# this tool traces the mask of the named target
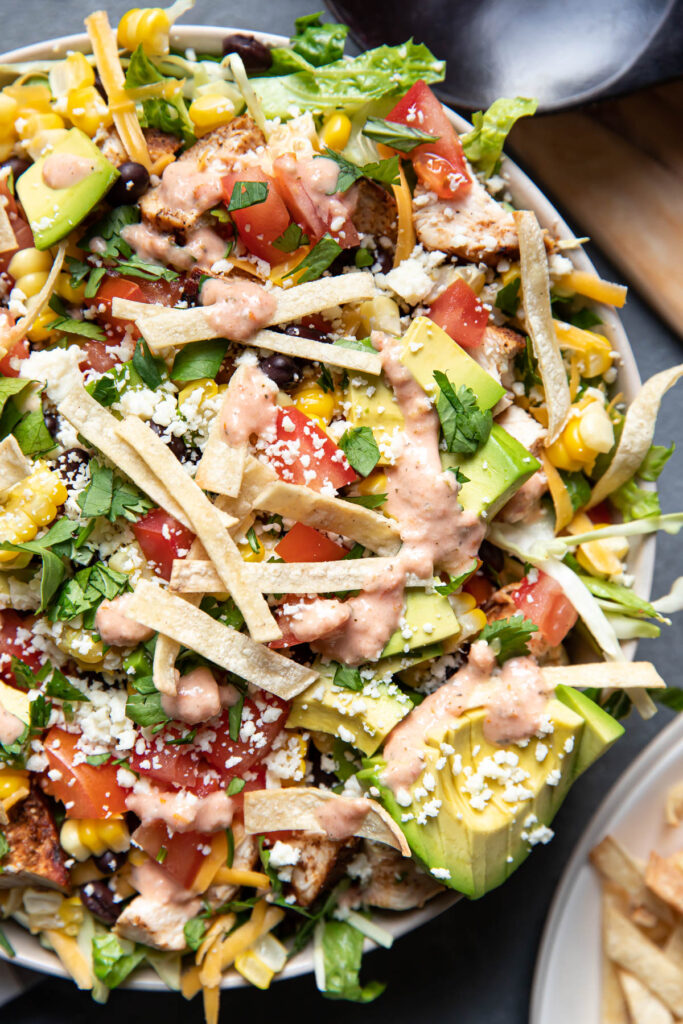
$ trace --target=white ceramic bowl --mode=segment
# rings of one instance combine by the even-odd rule
[[[557,237],[567,239],[575,237],[567,225],[545,196],[513,162],[506,158],[503,169],[516,205],[535,211],[540,223]],[[619,388],[630,402],[640,386],[640,378],[633,354],[621,322],[612,309],[605,307],[600,311],[604,321],[602,329],[621,358]],[[14,923],[6,921],[3,925],[18,955],[13,963],[55,975],[67,976],[57,957],[40,946],[36,938]],[[459,899],[454,893],[445,893],[419,910],[398,913],[376,912],[376,920],[397,938],[434,918]],[[76,34],[25,47],[5,54],[0,58],[4,63],[58,58],[70,50],[90,51],[86,34]],[[192,48],[200,53],[221,52],[222,39],[231,32],[242,31],[227,27],[184,26],[173,29],[172,44],[179,49]],[[654,539],[647,539],[633,553],[629,571],[635,575],[637,592],[649,596],[654,565]],[[311,950],[305,950],[289,961],[279,978],[292,977],[313,971]],[[165,986],[154,972],[146,969],[135,974],[128,987],[152,990],[164,990]],[[577,268],[594,272],[595,268],[583,252],[577,249],[570,254]],[[280,46],[286,45],[289,41],[283,36],[254,32],[255,36],[265,43]],[[248,984],[236,971],[228,972],[223,982],[224,987],[241,987]],[[471,127],[463,118],[446,108],[450,119],[460,134]],[[626,645],[626,651],[632,657],[635,650],[635,643]],[[372,944],[366,943],[367,948],[374,948]]]

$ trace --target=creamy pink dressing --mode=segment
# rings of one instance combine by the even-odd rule
[[[307,602],[303,601],[296,605],[296,610],[292,610],[287,606],[288,625],[295,637],[302,642],[308,642],[320,639],[338,631],[345,626],[352,613],[349,602],[345,603],[335,599],[325,599],[322,598]]]
[[[49,188],[57,190],[71,187],[79,183],[95,171],[95,165],[93,161],[78,155],[66,153],[55,153],[47,157],[43,163],[42,172],[43,181]]]
[[[316,816],[318,822],[329,838],[333,840],[345,840],[357,834],[369,812],[370,806],[368,800],[340,797],[334,800],[329,800],[317,811]]]
[[[157,230],[148,224],[142,222],[137,224],[128,225],[121,232],[122,237],[142,260],[167,266],[173,266],[179,269],[188,270],[192,268],[195,262],[193,256],[182,247],[177,245],[172,237]]]
[[[25,727],[24,723],[16,716],[5,708],[0,701],[0,744],[9,746],[15,742],[21,735],[24,731]]]
[[[403,609],[405,572],[397,571],[391,576],[370,586],[360,594],[346,601],[343,606],[350,614],[340,630],[313,643],[311,647],[325,657],[350,665],[357,665],[370,660],[377,660],[390,637],[399,625]]]
[[[223,199],[221,175],[221,168],[217,167],[201,170],[197,161],[185,158],[169,164],[164,170],[159,188],[159,196],[165,206],[183,211],[188,214],[204,213]]]
[[[403,547],[399,556],[406,571],[412,571],[423,577],[429,576],[435,564],[453,573],[460,571],[473,560],[485,535],[485,528],[476,515],[462,510],[457,501],[458,485],[453,474],[442,470],[439,452],[439,418],[426,394],[400,360],[402,350],[399,339],[375,330],[372,335],[373,345],[381,352],[383,369],[394,391],[405,422],[403,449],[395,464],[386,470],[388,485],[387,511],[397,519]]]
[[[506,661],[500,674],[496,679],[487,700],[487,713],[484,723],[484,735],[489,742],[501,744],[529,738],[538,731],[547,705],[548,695],[539,667],[531,657],[521,657]]]
[[[208,320],[213,329],[229,339],[239,341],[247,340],[271,321],[276,309],[276,298],[261,285],[243,279],[225,280],[211,278],[204,282],[201,293],[201,302],[207,309]]]
[[[231,446],[239,447],[246,444],[253,435],[267,440],[274,439],[277,414],[276,400],[278,391],[277,385],[256,366],[243,365],[237,368],[231,379],[225,394],[220,413],[220,421],[227,441]]]
[[[242,694],[232,683],[219,687],[219,695],[222,708],[228,708],[237,704],[241,698]]]
[[[141,864],[133,866],[130,877],[131,883],[141,895],[152,902],[160,904],[184,906],[189,910],[196,904],[196,909],[192,910],[191,917],[200,909],[201,901],[195,895],[181,886],[158,864],[152,860],[147,860]]]
[[[154,786],[138,782],[126,799],[127,808],[135,813],[144,825],[158,820],[164,822],[170,830],[180,832],[195,831],[211,833],[231,826],[234,811],[234,804],[231,798],[222,790],[200,797],[185,789],[175,792],[163,791]]]
[[[193,257],[198,267],[206,269],[210,269],[212,265],[225,257],[227,243],[218,233],[209,227],[200,225],[189,231],[183,251]]]
[[[329,227],[331,234],[344,236],[343,229],[355,207],[356,189],[351,189],[344,193],[337,193],[336,188],[339,175],[339,166],[333,159],[319,156],[295,160],[291,155],[281,158],[289,173],[295,172],[315,206],[316,212]],[[352,244],[353,239],[344,239]]]
[[[130,604],[130,595],[122,595],[112,600],[105,599],[100,605],[95,616],[95,628],[104,643],[111,646],[130,647],[146,641],[154,635],[154,631],[146,626],[126,616],[126,610]]]
[[[205,667],[199,667],[178,678],[176,696],[162,695],[161,704],[164,711],[171,719],[193,725],[204,722],[218,714],[221,709],[221,697],[217,683],[211,671]]]

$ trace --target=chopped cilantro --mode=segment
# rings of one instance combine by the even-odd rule
[[[528,642],[532,633],[538,631],[538,626],[533,622],[527,619],[521,613],[508,618],[498,620],[487,624],[480,633],[479,639],[487,641],[494,651],[499,665],[510,658],[522,656],[529,653]]]

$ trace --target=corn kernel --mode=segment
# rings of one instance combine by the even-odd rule
[[[335,410],[335,398],[333,393],[324,391],[319,385],[312,383],[307,383],[300,386],[294,394],[294,403],[295,407],[315,421],[324,429],[329,425]]]
[[[82,862],[93,856],[100,856],[106,851],[124,852],[130,847],[130,835],[126,822],[121,818],[116,817],[108,819],[68,819],[63,823],[60,835],[60,844],[75,859]]]
[[[18,115],[19,105],[15,99],[3,91],[0,95],[0,126],[10,134],[14,135],[14,123]]]
[[[77,935],[83,922],[84,916],[84,908],[79,896],[74,896],[63,900],[59,908],[58,913],[64,924],[64,930],[67,935],[73,936]]]
[[[179,392],[177,401],[179,409],[186,401],[191,400],[196,404],[199,409],[205,400],[213,398],[218,392],[219,388],[214,381],[208,378],[204,378],[194,381],[187,385]]]
[[[29,795],[30,789],[28,772],[20,769],[0,768],[0,803],[6,812]]]
[[[25,113],[38,111],[47,113],[51,111],[52,94],[48,86],[38,83],[6,86],[3,93],[15,100]]]
[[[16,280],[36,272],[49,272],[52,265],[52,257],[48,251],[40,251],[34,247],[31,247],[18,251],[11,259],[7,269],[9,274]]]
[[[94,86],[86,86],[70,91],[67,96],[67,114],[73,125],[92,138],[100,127],[108,127],[112,121],[112,114],[102,97]]]
[[[38,294],[44,286],[48,278],[48,271],[36,271],[24,275],[16,280],[16,287],[21,290],[26,297],[30,298]]]
[[[117,31],[117,39],[120,46],[132,52],[141,44],[146,55],[156,55],[168,53],[169,47],[169,39],[170,21],[166,12],[160,8],[145,8],[143,9],[132,9],[125,13],[119,23]]]
[[[58,296],[59,296],[69,303],[76,305],[81,304],[85,297],[86,284],[84,282],[76,287],[71,286],[71,275],[67,273],[62,273],[59,276],[55,285],[55,290]]]
[[[95,75],[93,67],[88,61],[84,54],[80,52],[73,52],[66,57],[65,61],[68,83],[68,90],[94,85],[95,81]]]
[[[65,625],[60,636],[54,640],[57,647],[76,661],[81,666],[86,667],[101,666],[104,656],[104,648],[102,642],[94,640],[91,632],[81,629]]]
[[[388,484],[386,474],[381,470],[374,470],[370,475],[361,481],[357,486],[358,492],[363,495],[387,494]]]
[[[324,123],[320,133],[321,142],[329,148],[338,151],[342,150],[347,144],[349,140],[351,129],[351,122],[348,116],[342,113],[334,113],[327,118]]]
[[[235,115],[235,106],[229,97],[219,94],[206,93],[193,101],[188,110],[190,118],[200,134],[204,134],[232,121]]]
[[[256,552],[248,541],[238,545],[238,549],[243,560],[247,562],[261,562],[265,557],[265,548],[261,542],[256,538],[257,549]]]
[[[50,130],[65,129],[65,122],[59,115],[53,112],[38,112],[28,111],[26,117],[20,117],[17,122],[19,136],[22,141],[28,142],[40,133]]]

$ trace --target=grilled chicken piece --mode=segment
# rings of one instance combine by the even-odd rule
[[[182,154],[174,164],[174,168],[182,164],[193,164],[197,171],[205,170],[210,172],[212,178],[218,181],[231,170],[237,158],[265,144],[263,135],[249,115],[242,115],[226,125],[208,133]],[[199,200],[194,202],[191,209],[184,209],[180,206],[189,207],[186,195],[184,203],[176,205],[170,204],[164,194],[163,183],[151,189],[140,199],[140,206],[143,219],[162,231],[186,231],[196,225],[200,217],[209,207]],[[208,205],[216,205],[212,199]]]
[[[496,422],[530,451],[535,456],[541,452],[546,434],[546,429],[533,417],[523,409],[518,406],[513,405],[496,418]]]
[[[152,162],[167,154],[175,154],[183,142],[178,137],[155,128],[144,128],[143,132]],[[128,156],[115,128],[111,127],[98,132],[94,140],[105,157],[117,167],[128,160]]]
[[[10,810],[8,823],[4,827],[4,834],[10,849],[0,866],[0,889],[13,887],[38,886],[69,891],[69,874],[65,865],[65,856],[60,845],[58,831],[47,800],[38,789],[32,788],[30,795]]]
[[[361,887],[360,894],[364,905],[386,909],[400,911],[423,906],[428,900],[445,890],[442,886],[422,870],[409,858],[403,857],[395,850],[383,844],[365,840],[363,844],[363,851],[368,861],[368,868],[371,873],[369,881]]]
[[[359,234],[368,234],[374,236],[378,243],[381,238],[387,239],[394,246],[396,241],[397,229],[397,212],[396,205],[393,195],[380,186],[366,179],[360,179],[356,186],[356,204],[351,218]]]
[[[417,237],[425,248],[454,254],[471,262],[494,262],[504,256],[515,256],[518,252],[517,233],[512,214],[493,198],[479,181],[474,176],[472,187],[464,198],[451,200],[440,199],[420,184],[416,188],[413,201],[413,216]]]
[[[156,902],[140,895],[134,898],[123,911],[112,930],[120,936],[163,951],[183,951],[187,946],[183,927],[197,912],[200,905],[199,901],[191,901],[184,904]]]
[[[497,519],[509,523],[533,520],[541,511],[540,501],[549,488],[545,471],[541,468],[531,476],[504,506],[498,514]],[[534,456],[538,456],[542,449],[546,431],[533,417],[517,406],[510,406],[496,421],[531,452]]]
[[[311,905],[323,890],[331,885],[340,877],[348,857],[358,844],[356,839],[338,841],[321,837],[314,833],[286,839],[287,845],[300,849],[300,858],[292,872],[290,887],[299,905],[306,907]]]
[[[526,342],[523,336],[510,328],[488,325],[481,345],[471,350],[470,354],[485,370],[505,387],[509,389],[513,381],[512,365],[515,357],[524,350]]]

